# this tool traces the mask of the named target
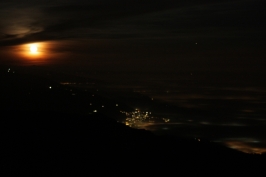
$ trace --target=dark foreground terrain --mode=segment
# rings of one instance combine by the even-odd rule
[[[1,176],[19,176],[23,175],[32,176],[84,176],[105,174],[109,175],[160,175],[167,176],[178,175],[182,176],[193,175],[217,175],[221,174],[230,176],[241,175],[255,175],[264,173],[266,155],[256,155],[246,154],[206,141],[200,141],[167,136],[157,136],[147,130],[139,130],[128,127],[116,121],[116,111],[115,107],[101,113],[91,113],[95,109],[100,110],[100,105],[110,103],[97,95],[91,97],[92,93],[83,94],[78,92],[73,96],[73,92],[68,88],[38,77],[12,73],[1,74],[0,101],[1,107],[0,130],[1,152],[0,156],[1,162]],[[95,108],[90,108],[91,101],[95,104]]]
[[[16,112],[1,112],[5,115],[1,119],[1,144],[2,148],[1,153],[2,168],[1,172],[7,175],[11,175],[18,176],[22,174],[30,174],[36,176],[59,175],[78,175],[101,174],[106,173],[110,175],[114,175],[121,174],[125,175],[132,174],[160,174],[165,175],[172,174],[184,176],[190,174],[198,174],[202,175],[209,174],[222,174],[231,175],[235,174],[239,175],[247,173],[251,175],[259,174],[263,172],[265,157],[264,155],[250,155],[239,152],[208,142],[201,142],[190,140],[184,140],[172,137],[164,137],[156,136],[149,131],[133,129],[101,115],[84,116],[65,114],[54,112],[28,112],[18,111]]]

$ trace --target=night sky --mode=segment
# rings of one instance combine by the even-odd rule
[[[132,70],[137,67],[141,71],[193,71],[197,70],[204,71],[263,71],[266,65],[265,56],[266,40],[265,0],[222,0],[212,1],[206,0],[202,1],[166,0],[147,0],[143,1],[135,0],[86,0],[9,0],[8,2],[0,1],[0,65],[43,65],[54,66],[58,68],[73,68],[101,70]],[[31,54],[28,47],[32,42],[38,46],[38,54]]]

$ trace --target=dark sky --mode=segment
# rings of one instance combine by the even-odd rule
[[[7,65],[50,65],[61,67],[107,70],[148,70],[154,71],[207,70],[253,71],[264,70],[266,63],[265,59],[266,53],[265,35],[266,27],[265,0],[218,0],[214,1],[206,0],[198,1],[178,0],[79,0],[10,0],[0,3],[0,63]],[[31,56],[28,47],[30,43],[38,44],[39,55]]]

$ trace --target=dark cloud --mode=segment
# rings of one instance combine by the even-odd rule
[[[199,2],[195,1],[153,0],[140,1],[132,0],[124,1],[120,0],[112,1],[105,0],[99,1],[59,1],[44,1],[40,0],[33,3],[30,0],[18,1],[13,0],[8,3],[3,3],[0,12],[4,18],[0,23],[0,30],[1,34],[0,45],[14,45],[34,41],[39,41],[73,38],[112,38],[145,37],[175,37],[222,36],[248,35],[248,33],[255,33],[263,36],[265,27],[265,23],[262,19],[264,14],[263,1],[215,1],[203,1]],[[13,37],[6,38],[11,35]]]
[[[81,60],[80,66],[88,67],[85,62],[95,61],[100,68],[103,66],[101,62],[113,64],[113,68],[131,69],[131,66],[142,66],[144,71],[147,67],[162,70],[197,69],[204,70],[243,70],[247,69],[256,70],[263,70],[265,63],[265,31],[266,25],[264,9],[266,2],[259,0],[239,0],[231,1],[227,0],[211,1],[207,0],[203,1],[149,0],[130,0],[126,1],[118,0],[111,1],[107,0],[55,0],[51,1],[41,0],[31,1],[22,0],[18,1],[14,0],[4,3],[0,1],[0,41],[1,51],[6,46],[15,46],[33,42],[56,41],[56,45],[51,45],[48,52],[65,53],[64,59],[72,62]]]

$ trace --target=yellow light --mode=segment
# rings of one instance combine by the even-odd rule
[[[38,51],[38,46],[35,44],[31,44],[30,47],[30,51],[32,54],[36,54]]]

